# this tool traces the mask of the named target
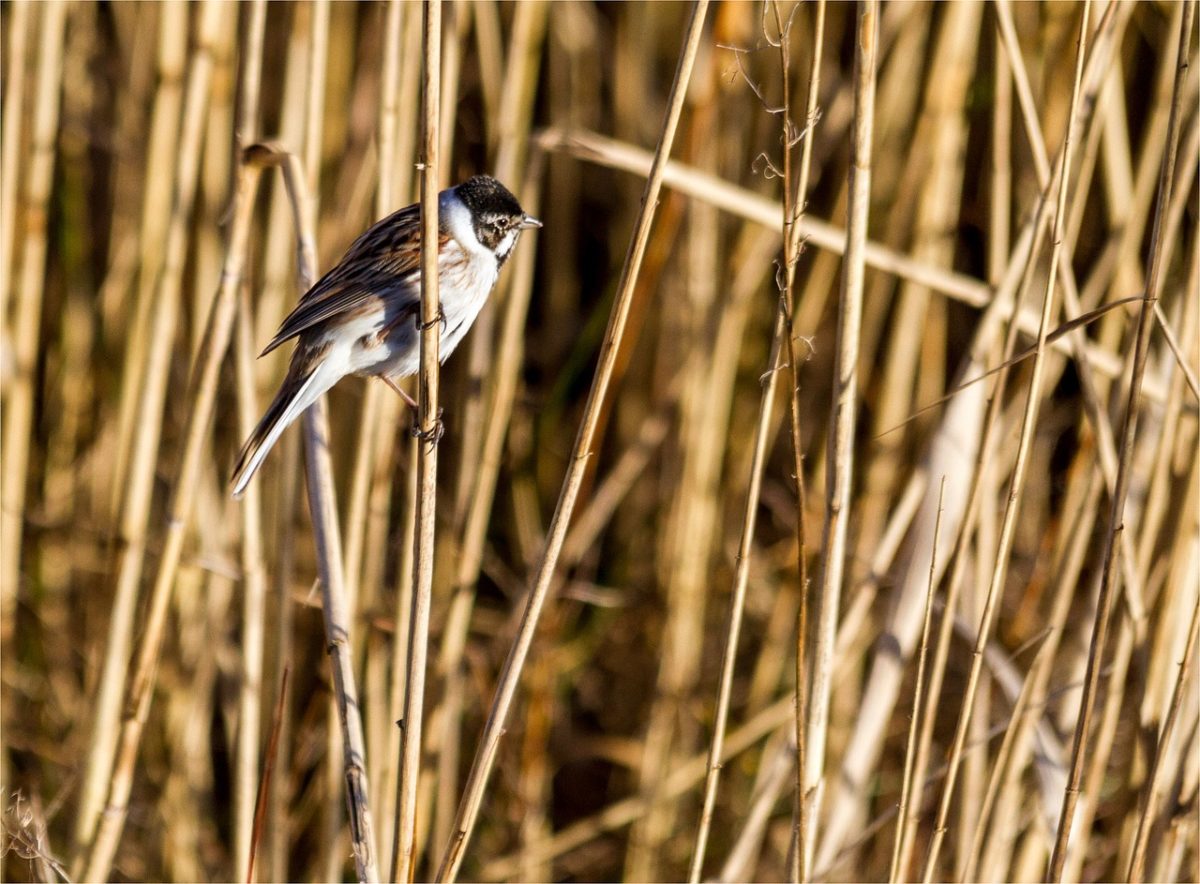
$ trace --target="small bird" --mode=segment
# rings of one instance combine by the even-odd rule
[[[358,237],[338,263],[303,296],[261,355],[296,337],[297,344],[279,392],[241,450],[232,479],[234,498],[240,497],[282,432],[324,393],[347,375],[378,376],[415,408],[415,403],[394,382],[417,372],[419,365],[421,206],[415,203],[381,220]],[[440,358],[444,362],[462,340],[486,302],[523,229],[540,228],[542,223],[524,212],[515,196],[499,180],[480,174],[439,193],[438,277],[441,312]]]

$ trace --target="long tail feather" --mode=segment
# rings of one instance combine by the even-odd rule
[[[340,377],[325,359],[306,372],[298,371],[296,361],[291,367],[277,395],[241,450],[232,476],[233,498],[240,498],[258,469],[285,429],[322,395],[335,384]]]

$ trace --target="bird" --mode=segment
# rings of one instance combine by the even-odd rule
[[[415,403],[395,382],[418,371],[421,312],[421,211],[419,203],[405,207],[375,223],[355,240],[337,264],[303,295],[259,357],[264,356],[290,340],[297,339],[288,369],[279,391],[240,451],[231,480],[234,498],[239,498],[285,429],[342,378],[351,375],[380,377],[415,408]],[[439,193],[438,269],[441,329],[440,357],[443,364],[463,339],[489,297],[523,230],[542,228],[542,222],[526,213],[510,190],[490,175],[476,175]]]

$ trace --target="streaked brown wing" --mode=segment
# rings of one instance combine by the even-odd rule
[[[341,260],[306,293],[284,321],[275,336],[260,355],[265,355],[284,343],[319,324],[357,310],[387,293],[394,296],[396,291],[407,286],[414,301],[419,298],[420,247],[420,205],[411,205],[381,220],[366,231],[353,243]]]

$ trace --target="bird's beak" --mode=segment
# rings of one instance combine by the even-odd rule
[[[518,226],[519,229],[533,229],[542,228],[543,226],[541,221],[528,215],[524,215]]]

